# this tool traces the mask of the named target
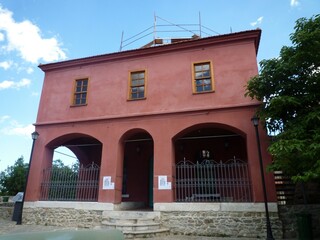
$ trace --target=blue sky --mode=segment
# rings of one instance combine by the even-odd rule
[[[262,28],[262,36],[257,61],[277,57],[282,46],[290,45],[289,34],[293,32],[293,28],[297,19],[301,17],[309,18],[320,12],[320,0],[178,0],[163,0],[159,1],[145,0],[120,0],[116,1],[102,0],[0,0],[0,171],[13,164],[21,155],[28,162],[32,143],[31,134],[34,130],[33,124],[36,120],[44,74],[37,66],[41,63],[45,63],[90,56],[119,51],[122,32],[124,32],[124,40],[152,26],[156,14],[158,24],[167,24],[163,19],[176,24],[199,24],[199,12],[202,25],[220,34],[248,30],[258,28]],[[123,49],[138,48],[152,40],[152,34]],[[67,161],[68,157],[63,155],[55,154],[55,158],[59,158]]]

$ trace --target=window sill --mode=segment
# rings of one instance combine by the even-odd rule
[[[87,106],[87,104],[80,104],[76,105],[70,105],[71,108],[78,107]]]
[[[212,90],[211,90],[209,91],[195,92],[193,92],[193,95],[203,94],[208,93],[212,93],[216,91]]]
[[[130,99],[127,99],[127,101],[135,101],[142,100],[146,100],[146,97],[142,98]]]

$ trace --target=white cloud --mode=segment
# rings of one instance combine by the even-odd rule
[[[1,124],[5,124],[6,126],[0,129],[0,133],[7,135],[20,135],[30,136],[30,135],[34,130],[34,126],[31,124],[24,125],[19,123],[15,120],[8,121],[11,117],[7,115],[3,115],[5,116],[0,116],[0,122]]]
[[[13,13],[7,9],[3,9],[0,4],[0,31],[4,32],[7,40],[7,44],[4,49],[7,51],[17,51],[22,59],[28,62],[34,63],[38,63],[41,59],[46,62],[64,59],[66,58],[66,54],[64,52],[60,47],[60,44],[55,37],[49,38],[42,38],[41,34],[41,30],[35,25],[29,21],[25,20],[21,22],[16,22],[13,18]]]
[[[32,67],[28,67],[26,70],[28,74],[30,74],[34,72],[33,68]]]
[[[9,69],[12,65],[13,64],[12,61],[2,61],[4,62],[0,62],[0,67],[4,69],[5,70]]]
[[[3,41],[4,39],[4,34],[0,32],[0,41]]]
[[[23,71],[23,72],[27,72],[29,74],[33,73],[34,71],[33,67],[28,67],[22,64],[22,65],[17,64],[12,61],[4,61],[0,62],[0,68],[4,68],[2,69],[6,70],[14,68],[15,69],[17,73],[19,73]]]
[[[5,116],[0,116],[0,123],[2,123],[11,117],[7,115],[3,115]]]
[[[295,7],[299,5],[299,3],[300,5],[299,0],[291,0],[290,5],[292,6],[290,7]]]
[[[31,133],[34,132],[35,128],[32,124],[25,125],[21,124],[16,121],[12,120],[9,125],[1,129],[0,130],[1,133],[5,135],[9,135],[24,136],[30,137]]]
[[[29,86],[31,84],[31,80],[24,78],[23,79],[18,82],[17,82],[6,80],[2,82],[0,82],[0,90],[8,89],[12,88],[16,89],[20,89],[20,88]]]
[[[263,19],[263,16],[259,17],[255,22],[251,22],[250,25],[254,27],[255,26],[261,24]]]

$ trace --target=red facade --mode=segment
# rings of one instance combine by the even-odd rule
[[[246,82],[258,73],[256,57],[261,30],[248,31],[186,41],[160,46],[133,50],[42,65],[38,66],[45,72],[45,76],[36,125],[36,131],[40,134],[35,146],[26,197],[26,201],[39,201],[41,193],[42,171],[52,165],[53,150],[58,146],[66,146],[75,153],[81,164],[87,165],[93,162],[100,170],[97,201],[118,204],[125,202],[137,202],[149,207],[156,203],[177,201],[176,183],[177,179],[176,165],[185,159],[195,165],[203,160],[202,151],[206,149],[210,154],[207,158],[217,163],[225,164],[231,159],[239,159],[247,164],[252,202],[262,202],[263,198],[255,132],[251,119],[260,103],[244,96]],[[266,174],[268,197],[269,202],[276,202],[275,186],[272,174]],[[260,126],[263,159],[266,165],[272,160],[267,153],[268,137]],[[164,176],[167,180],[165,188],[161,190],[160,181]],[[111,179],[111,184],[106,190],[102,182]],[[235,197],[230,201],[239,201]],[[210,76],[205,75],[210,71]],[[223,195],[220,191],[219,197]]]

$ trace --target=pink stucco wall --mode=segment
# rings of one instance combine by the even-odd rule
[[[79,120],[106,117],[120,117],[141,114],[154,114],[216,107],[224,107],[251,103],[250,99],[244,97],[244,86],[249,78],[257,74],[256,51],[253,40],[249,39],[236,43],[229,43],[217,45],[201,46],[196,48],[192,47],[186,49],[167,52],[163,51],[153,55],[132,57],[126,57],[119,59],[112,59],[93,65],[79,65],[67,69],[63,68],[46,72],[41,101],[38,114],[37,123],[48,122]],[[215,93],[192,95],[192,62],[212,61],[215,81]],[[146,100],[136,101],[127,101],[129,71],[147,70],[147,87]],[[70,107],[75,78],[89,77],[89,85],[88,106],[76,108]]]
[[[259,103],[248,98],[244,97],[246,83],[250,78],[258,73],[257,67],[256,56],[260,35],[260,30],[243,32],[147,49],[141,49],[40,66],[45,72],[45,77],[36,126],[40,136],[36,143],[26,199],[32,201],[38,200],[41,178],[41,169],[49,165],[53,154],[46,148],[47,144],[56,138],[70,133],[82,133],[93,137],[103,143],[101,162],[101,176],[111,176],[116,186],[115,190],[99,190],[99,202],[121,203],[121,193],[123,158],[123,148],[122,139],[124,134],[133,129],[142,129],[150,134],[153,140],[154,154],[154,202],[174,202],[174,195],[172,190],[157,190],[157,176],[167,174],[169,182],[173,180],[174,150],[172,140],[176,134],[193,125],[205,123],[223,124],[239,131],[247,141],[247,154],[252,180],[254,201],[263,201],[254,128],[250,120],[254,113]],[[210,93],[192,94],[192,62],[212,61],[215,91]],[[146,100],[127,101],[129,71],[146,70],[147,78]],[[70,107],[75,78],[89,77],[88,106]],[[269,201],[276,201],[274,182],[272,174],[267,174],[268,193]],[[266,151],[268,138],[261,129],[261,137],[264,162],[270,162],[270,157]]]

